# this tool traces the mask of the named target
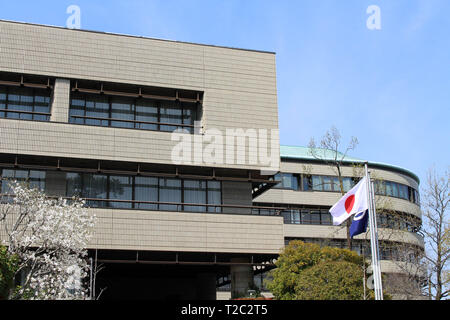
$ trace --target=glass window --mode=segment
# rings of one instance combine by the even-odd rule
[[[332,191],[332,178],[328,176],[324,176],[322,177],[323,179],[323,190],[326,191]]]
[[[303,191],[307,191],[312,190],[312,177],[309,175],[303,175]]]
[[[72,123],[84,124],[85,123],[85,119],[84,118],[80,118],[72,117],[70,116],[85,116],[85,110],[86,102],[85,98],[80,95],[77,93],[72,93],[71,103],[69,113],[70,117],[69,118],[69,122]]]
[[[274,175],[274,180],[277,181],[281,181],[281,182],[275,185],[274,188],[281,188],[283,187],[281,173],[278,173]]]
[[[34,112],[50,113],[50,100],[49,91],[47,90],[39,90],[35,89],[34,94]],[[34,114],[33,117],[34,120],[45,121],[49,121],[49,115],[44,115]]]
[[[152,177],[135,177],[135,200],[141,201],[158,202],[158,178]],[[135,203],[135,208],[141,209],[158,210],[158,204],[147,203]]]
[[[311,224],[311,215],[309,211],[310,210],[301,210],[301,221],[302,219],[301,223],[304,224]]]
[[[291,214],[290,210],[283,210],[281,214],[283,217],[283,222],[286,224],[290,224],[291,222]]]
[[[91,174],[82,174],[82,183],[83,187],[82,192],[82,197],[89,198],[107,199],[107,175]],[[102,201],[91,200],[87,201],[88,206],[95,207],[106,207],[106,202]]]
[[[300,224],[301,221],[300,216],[300,211],[298,210],[291,210],[291,218],[292,216],[291,220],[293,224]]]
[[[332,183],[333,191],[341,192],[339,178],[337,177],[332,177]]]
[[[37,88],[19,87],[14,87],[0,86],[0,109],[7,110],[23,111],[25,113],[17,112],[0,111],[0,117],[30,120],[49,121],[49,115],[41,115],[30,113],[31,112],[36,112],[49,113],[50,107],[50,90]]]
[[[66,185],[67,187],[66,196],[71,197],[75,196],[76,197],[82,197],[83,193],[82,186],[82,174],[78,173],[67,173],[66,176]]]
[[[320,176],[312,176],[312,182],[313,190],[317,191],[321,191],[323,190],[322,177]]]
[[[394,194],[393,185],[394,184],[388,181],[385,182],[386,188],[386,195],[389,196],[393,196]]]
[[[404,199],[408,200],[409,196],[408,198],[408,187],[405,185],[399,185],[399,197]]]
[[[221,191],[221,182],[219,181],[207,181],[207,189],[208,195],[207,193],[208,204],[222,204]],[[221,207],[208,207],[208,212],[221,212]]]
[[[399,192],[398,187],[400,186],[396,183],[392,182],[391,184],[392,186],[393,196],[395,197],[399,197]]]
[[[346,177],[344,178],[343,179],[343,184],[344,192],[348,192],[353,186],[353,182],[352,178]]]
[[[197,118],[197,105],[192,103],[182,103],[183,113],[183,124],[186,125],[194,125],[194,122]],[[187,130],[191,133],[193,133],[194,128],[192,127],[182,127],[182,128]]]
[[[321,224],[324,225],[332,225],[332,217],[328,210],[321,210]]]
[[[116,97],[111,97],[111,118],[125,120],[135,120],[134,118],[135,108],[133,99]],[[111,126],[116,127],[130,128],[134,128],[134,122],[122,121],[111,121]]]
[[[140,129],[153,130],[158,130],[158,125],[156,124],[158,121],[158,107],[156,101],[143,99],[138,99],[136,103],[136,120],[146,122],[154,122],[154,124],[150,123],[136,123],[136,128]]]
[[[182,111],[178,104],[174,102],[168,101],[162,101],[160,108],[160,122],[163,123],[178,124],[182,124]],[[171,132],[179,128],[178,126],[160,125],[160,130],[163,131]]]
[[[109,118],[109,106],[108,97],[99,95],[95,96],[91,95],[86,97],[86,103],[85,101],[86,108],[86,116],[92,117],[105,118]],[[85,124],[90,125],[104,126],[108,126],[109,124],[108,120],[92,119],[85,119]]]
[[[384,181],[376,180],[375,181],[374,188],[376,189],[374,190],[375,194],[380,195],[385,195],[386,193],[386,183]]]
[[[311,216],[310,214],[311,220],[311,224],[315,225],[319,225],[321,224],[320,220],[321,216],[321,212],[319,211],[311,211]]]
[[[45,171],[30,170],[29,173],[29,183],[31,188],[36,188],[42,191],[46,190],[45,189]]]
[[[31,170],[18,170],[2,169],[2,179],[7,179],[11,181],[16,180],[19,182],[25,182],[31,188],[36,188],[42,191],[46,190],[45,189],[45,171]],[[8,194],[13,193],[7,180],[3,180],[1,184],[1,192]]]
[[[289,173],[282,173],[281,176],[281,187],[286,189],[297,190],[298,190],[298,179],[296,175]]]
[[[133,189],[133,180],[131,176],[109,176],[109,199],[120,200],[132,200],[133,196],[132,187]],[[114,208],[132,208],[132,202],[118,202],[110,201],[109,205]]]
[[[13,110],[20,111],[33,112],[33,96],[31,88],[19,88],[12,87],[8,89],[8,109]],[[32,114],[28,114],[24,113],[24,114],[13,112],[7,112],[7,118],[26,119],[32,120]]]
[[[184,199],[184,203],[199,204],[206,204],[206,181],[200,180],[183,180]],[[185,211],[191,211],[202,212],[206,211],[206,206],[191,206],[185,205],[184,208]]]
[[[6,110],[7,95],[6,91],[6,87],[0,86],[0,109],[4,110],[5,108]],[[0,117],[3,118],[5,117],[5,113],[4,111],[0,111]]]
[[[172,202],[181,203],[181,180],[177,179],[169,178],[159,178],[159,202]],[[159,207],[160,210],[176,211],[181,210],[181,205],[160,204]]]

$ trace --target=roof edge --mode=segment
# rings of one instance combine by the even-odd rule
[[[197,43],[193,42],[173,40],[169,39],[155,38],[151,37],[134,35],[102,31],[91,30],[87,29],[72,29],[60,26],[43,24],[26,22],[22,21],[17,21],[4,19],[0,19],[0,22],[3,22],[19,24],[35,26],[53,28],[72,31],[81,32],[85,32],[102,34],[127,37],[160,41],[170,42],[177,43],[194,45],[212,47],[244,51],[263,53],[276,55],[276,52],[263,50],[251,49],[233,47],[218,45]]]
[[[381,162],[371,161],[367,161],[362,159],[352,158],[349,157],[349,159],[344,159],[343,162],[347,164],[357,164],[368,162],[368,165],[372,167],[393,170],[405,174],[414,179],[420,186],[420,179],[416,174],[409,170],[405,168],[395,165],[385,163]],[[292,148],[305,149],[309,149],[308,147],[296,146],[280,145],[280,158],[288,159],[305,160],[317,162],[324,162],[324,160],[317,159],[312,157],[291,154],[291,155],[287,154],[283,154],[283,148],[287,147]]]

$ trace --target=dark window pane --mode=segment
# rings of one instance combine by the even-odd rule
[[[24,111],[33,112],[33,93],[31,88],[18,88],[10,87],[8,95],[8,109],[13,110],[20,111]],[[8,117],[21,119],[25,119],[32,120],[32,114],[24,114],[8,112]]]
[[[109,108],[108,97],[104,96],[90,96],[86,95],[86,116],[92,117],[105,118],[109,118]],[[91,125],[104,126],[108,126],[108,120],[90,119],[86,119],[85,124]]]
[[[276,188],[283,188],[283,185],[282,178],[280,173],[278,173],[274,175],[274,180],[277,181],[282,181],[280,182],[273,187]]]
[[[133,99],[122,98],[113,97],[111,100],[111,118],[115,119],[130,120],[134,120],[134,108],[135,108],[134,104]],[[134,128],[134,122],[118,121],[111,121],[111,126],[116,127],[130,128]]]
[[[81,197],[83,193],[82,186],[82,174],[78,173],[67,173],[66,176],[66,183],[67,187],[66,196],[69,197]]]
[[[301,221],[302,219],[301,223],[304,224],[311,224],[311,215],[309,211],[310,210],[302,210],[301,213]]]
[[[322,177],[320,176],[312,176],[312,182],[313,190],[316,191],[321,191],[323,190]]]
[[[299,224],[301,223],[300,212],[299,210],[291,210],[291,223],[295,224]]]
[[[408,200],[408,187],[405,185],[399,185],[399,196],[400,198]]]
[[[140,99],[136,103],[136,120],[138,121],[153,122],[158,123],[158,109],[156,101]],[[158,124],[140,123],[136,123],[136,128],[150,130],[158,130]]]
[[[394,195],[393,184],[393,183],[387,181],[385,182],[386,188],[386,195],[388,196],[392,196]]]
[[[45,171],[30,170],[29,173],[29,184],[31,188],[36,188],[42,191],[46,190],[45,189],[45,175],[46,177]]]
[[[283,217],[283,221],[285,224],[289,224],[292,223],[291,220],[291,214],[290,210],[283,210],[281,213],[281,214]]]
[[[120,200],[132,200],[132,192],[133,182],[131,176],[109,176],[109,199]],[[111,201],[109,206],[116,208],[131,208],[132,206],[131,202],[117,202]]]
[[[206,204],[206,181],[200,180],[184,180],[184,203]],[[202,206],[191,206],[185,205],[184,208],[185,211],[191,211],[202,212],[206,211],[206,207]]]
[[[396,183],[390,183],[392,184],[393,196],[395,197],[399,197],[399,193],[398,186],[400,186]]]
[[[183,124],[187,125],[191,125],[193,126],[195,121],[197,120],[197,108],[196,104],[190,103],[182,103],[183,111]],[[194,128],[190,127],[183,127],[183,129],[185,129],[191,133],[193,133]]]
[[[177,179],[167,178],[159,178],[159,202],[170,202],[181,203],[181,180]],[[181,205],[160,204],[159,207],[160,210],[177,211],[181,210]]]
[[[208,192],[207,196],[208,200],[208,204],[222,204],[221,191],[221,183],[218,181],[208,181],[207,184],[207,188]],[[221,212],[221,207],[208,207],[208,212]]]
[[[332,177],[326,176],[321,177],[323,178],[323,190],[326,191],[332,191]]]
[[[158,202],[158,178],[150,177],[135,177],[135,200],[144,201],[151,201]],[[141,209],[158,210],[158,204],[141,203],[135,203],[135,208]]]
[[[171,102],[166,101],[162,102],[161,101],[160,114],[160,122],[163,123],[178,124],[182,124],[182,112],[180,107],[175,102]],[[160,130],[163,131],[171,132],[175,130],[180,127],[176,126],[160,125]]]
[[[15,170],[7,169],[3,169],[2,174],[2,179],[1,189],[1,193],[6,194],[11,194],[13,193],[10,187],[10,182],[12,182],[14,180],[15,176]]]
[[[87,174],[83,174],[82,180],[83,186],[82,196],[85,198],[92,198],[107,199],[107,175]],[[88,205],[94,207],[105,207],[107,202],[94,200],[86,202]]]
[[[344,178],[343,179],[343,184],[344,192],[348,192],[353,186],[353,180],[351,178],[347,177],[346,177]]]
[[[320,211],[311,211],[311,216],[310,214],[311,220],[311,224],[316,225],[320,225],[320,219],[321,215]]]
[[[306,175],[304,176],[303,177],[303,191],[307,191],[312,190],[312,177],[310,175]]]
[[[321,213],[321,224],[324,225],[332,225],[332,217],[328,210],[322,210]]]

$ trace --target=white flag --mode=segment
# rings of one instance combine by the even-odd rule
[[[333,218],[333,225],[339,225],[355,213],[359,213],[368,210],[367,192],[366,177],[363,177],[360,181],[339,200],[329,211]]]

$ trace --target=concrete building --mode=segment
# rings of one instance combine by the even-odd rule
[[[340,187],[336,170],[329,163],[335,156],[329,151],[317,149],[313,155],[308,147],[281,146],[280,157],[281,155],[280,172],[273,177],[280,183],[261,195],[254,198],[254,206],[284,208],[280,213],[283,217],[283,237],[286,245],[292,240],[300,240],[335,247],[348,248],[346,230],[345,226],[333,226],[329,209],[341,198]],[[396,166],[378,162],[368,161],[372,179],[375,180],[375,189],[381,265],[385,288],[391,292],[397,292],[407,283],[399,283],[404,276],[411,273],[407,263],[413,261],[415,252],[424,250],[424,239],[418,232],[422,223],[419,196],[419,178],[409,170]],[[346,156],[342,167],[343,185],[346,192],[364,175],[364,160]],[[368,233],[355,236],[352,242],[352,250],[370,257],[370,237]],[[229,285],[219,288],[218,296],[224,299],[230,298]],[[255,282],[264,290],[264,283],[267,273],[255,274]],[[277,214],[278,209],[254,209],[255,213],[265,215]],[[404,296],[393,293],[393,298],[403,298]],[[339,159],[344,155],[338,155]]]
[[[334,172],[324,163],[311,157],[305,148],[282,146],[280,155],[275,60],[274,53],[88,31],[5,21],[0,21],[0,172],[2,177],[28,181],[52,196],[70,197],[77,195],[87,199],[90,212],[99,217],[88,252],[106,267],[97,277],[97,290],[107,287],[101,297],[105,299],[216,299],[216,289],[227,288],[232,296],[244,295],[273,264],[283,246],[292,239],[311,241],[325,240],[332,245],[344,246],[345,232],[332,226],[328,210],[340,197],[336,189]],[[385,164],[369,162],[374,177],[383,182],[376,186],[381,198],[388,203],[389,210],[406,219],[394,223],[388,214],[380,214],[380,222],[406,227],[402,238],[381,240],[408,243],[423,249],[423,240],[415,232],[421,216],[418,200],[418,178],[408,170]],[[348,157],[344,171],[345,187],[349,188],[359,175],[352,166],[362,161]],[[398,272],[391,256],[383,253],[382,268],[384,272]],[[213,152],[202,144],[214,138],[222,143],[214,144]],[[358,252],[364,247],[363,235],[353,242]],[[188,141],[189,150],[180,147],[180,141]],[[1,183],[2,193],[7,193],[7,184]]]
[[[274,183],[258,163],[237,159],[243,148],[226,149],[227,159],[207,166],[204,162],[187,161],[188,165],[175,163],[172,153],[179,143],[172,134],[175,129],[185,129],[180,138],[197,139],[210,129],[218,131],[255,129],[278,131],[278,115],[274,53],[163,40],[5,21],[0,21],[0,165],[3,178],[27,179],[53,196],[80,196],[89,199],[88,204],[98,219],[89,248],[106,267],[97,280],[98,288],[109,287],[103,294],[103,298],[215,299],[217,277],[232,273],[234,294],[245,294],[251,277],[252,266],[268,262],[276,256],[283,244],[283,222],[281,217],[251,215],[253,193]],[[267,139],[276,152],[270,169],[279,171],[279,138],[275,133]],[[246,147],[243,160],[256,157],[256,151]]]

